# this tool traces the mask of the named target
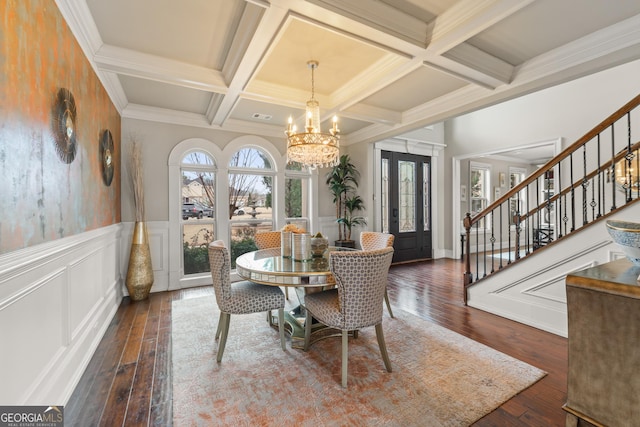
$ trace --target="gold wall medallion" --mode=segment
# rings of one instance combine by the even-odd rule
[[[102,176],[104,182],[106,186],[110,186],[114,175],[114,146],[112,134],[109,130],[104,130],[101,134],[99,142],[99,151]]]
[[[77,150],[76,129],[76,120],[77,112],[74,98],[71,92],[65,88],[60,88],[55,99],[52,117],[52,124],[57,153],[62,161],[69,164],[74,160]]]

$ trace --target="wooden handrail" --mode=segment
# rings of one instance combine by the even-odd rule
[[[616,164],[626,157],[626,151],[621,151],[614,158],[607,161],[595,170],[587,174],[583,179],[591,179],[604,171],[608,171],[611,167],[611,166]],[[549,198],[549,203],[553,204],[560,198],[569,194],[572,189],[580,188],[583,180],[577,180],[571,185],[560,191],[560,192]],[[531,209],[525,214],[521,215],[522,220],[531,216],[541,208],[547,205],[547,201]],[[637,142],[631,146],[631,151],[634,152],[640,149],[640,142]]]
[[[497,207],[511,198],[524,188],[532,183],[549,171],[556,165],[593,139],[640,104],[640,93],[626,104],[608,117],[572,144],[562,151],[556,156],[529,176],[519,184],[498,199],[492,203],[479,214],[471,218],[471,227],[482,218],[482,212],[489,212]]]

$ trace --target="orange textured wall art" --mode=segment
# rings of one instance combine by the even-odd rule
[[[120,222],[120,115],[108,96],[53,0],[1,0],[0,5],[0,254],[31,246]],[[75,152],[72,161],[65,161],[56,149],[56,120],[60,110],[55,109],[56,98],[61,89],[66,89],[73,97],[75,112],[73,127],[69,132],[75,139]],[[113,177],[109,186],[104,180],[100,144],[104,130],[110,131],[113,141],[112,161]]]

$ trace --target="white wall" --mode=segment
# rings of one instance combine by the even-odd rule
[[[120,251],[121,226],[119,224],[19,250],[0,256],[0,342],[2,346],[0,353],[0,405],[63,405],[67,402],[117,309],[122,298],[121,256]]]

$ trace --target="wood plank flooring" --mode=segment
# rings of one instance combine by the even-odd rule
[[[126,297],[119,308],[65,409],[65,426],[170,426],[172,422],[171,348],[171,301],[178,299],[194,298],[214,293],[211,286],[152,294],[147,301],[131,303]],[[567,339],[463,305],[462,293],[462,262],[450,258],[391,266],[388,291],[393,309],[401,309],[431,321],[546,371],[547,376],[474,424],[480,426],[564,426],[565,413],[561,408],[566,399],[567,365]]]

